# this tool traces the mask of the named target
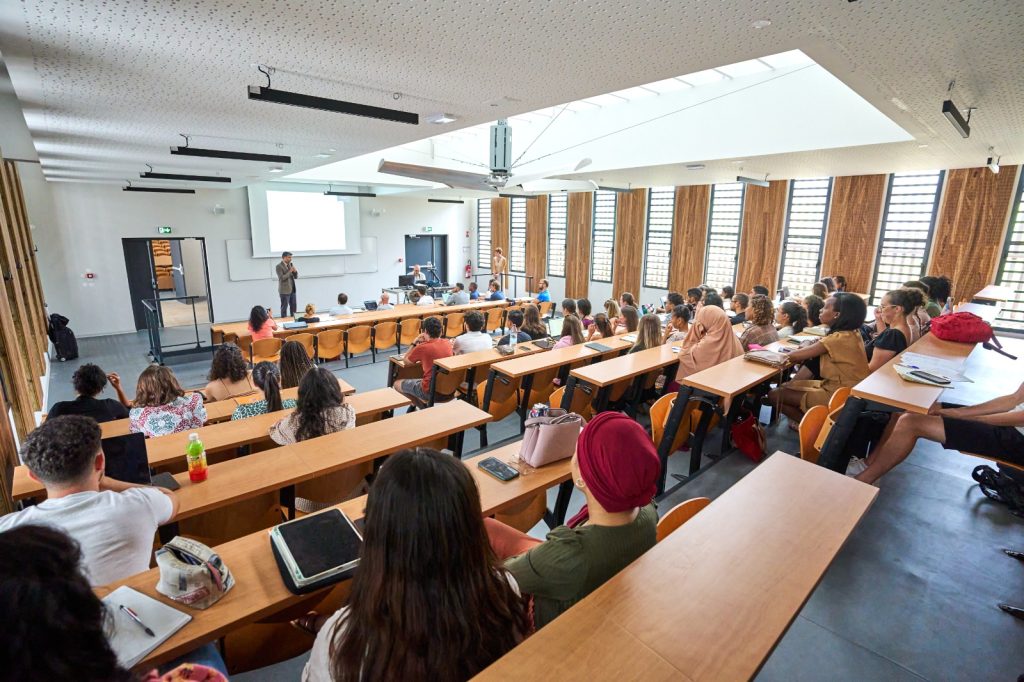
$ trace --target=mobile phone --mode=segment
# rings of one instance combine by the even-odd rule
[[[151,485],[162,487],[172,491],[178,490],[181,487],[171,473],[166,472],[162,472],[151,476]]]
[[[478,466],[487,473],[502,481],[506,482],[512,480],[520,475],[518,471],[505,463],[494,457],[488,457],[480,462]]]
[[[950,379],[942,376],[936,375],[920,370],[916,370],[909,372],[910,375],[938,384],[946,385],[951,383]]]

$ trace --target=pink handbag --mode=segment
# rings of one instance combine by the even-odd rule
[[[527,419],[520,455],[521,460],[530,466],[536,468],[571,457],[574,453],[579,435],[584,423],[580,415],[560,409],[551,409],[547,416],[538,417]]]

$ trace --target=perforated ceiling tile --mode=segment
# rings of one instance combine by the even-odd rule
[[[457,126],[466,126],[683,74],[800,48],[920,140],[929,143],[928,161],[947,167],[981,164],[991,144],[1009,164],[1024,159],[1024,2],[1001,0],[855,2],[811,0],[710,2],[591,0],[395,0],[339,2],[335,0],[158,0],[14,0],[0,4],[0,46],[45,168],[97,178],[133,178],[149,162],[159,170],[222,171],[244,184],[252,176],[266,177],[267,164],[171,157],[168,147],[182,143],[179,133],[191,133],[194,145],[293,155],[292,172],[326,163],[313,155],[332,147],[335,161],[436,134],[436,125],[413,126],[249,101],[245,86],[266,83],[253,64],[275,66],[274,87],[430,114],[443,111],[459,115]],[[917,145],[854,149],[830,158],[850,158],[851,168],[916,162]],[[977,105],[970,140],[961,140],[938,111],[951,79],[957,80],[952,99],[962,107]],[[642,172],[630,172],[631,182],[649,185]],[[771,26],[754,30],[752,21],[769,18]]]

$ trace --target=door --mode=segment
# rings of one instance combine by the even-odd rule
[[[432,279],[427,268],[428,264],[433,262],[432,249],[432,242],[431,238],[427,236],[411,235],[406,235],[405,240],[405,257],[406,273],[410,272],[414,265],[420,265],[428,282]]]
[[[179,238],[156,240],[141,238],[126,238],[122,240],[134,319],[138,331],[146,328],[144,300],[156,300],[161,327],[194,327],[212,322],[213,316],[208,280],[208,268],[204,238]],[[153,242],[162,242],[165,249],[169,241],[170,253],[170,278],[164,278],[173,283],[160,290],[161,283],[153,252]]]
[[[448,239],[446,235],[431,236],[431,261],[434,265],[438,278],[444,283],[448,283],[448,249]]]
[[[137,239],[125,238],[122,242],[126,265],[127,277],[135,324],[137,330],[147,329],[145,311],[143,301],[157,298],[156,279],[151,247],[149,239]]]
[[[188,295],[183,272],[182,257],[182,240],[178,239],[170,240],[172,265],[171,263],[171,273],[174,285],[174,296],[181,297]]]

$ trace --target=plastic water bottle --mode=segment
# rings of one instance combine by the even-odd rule
[[[509,345],[514,352],[516,350],[518,339],[518,327],[514,324],[510,326]]]
[[[196,432],[189,435],[189,441],[186,447],[186,456],[190,481],[194,483],[202,482],[207,479],[207,460],[204,446]]]

